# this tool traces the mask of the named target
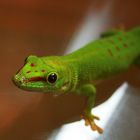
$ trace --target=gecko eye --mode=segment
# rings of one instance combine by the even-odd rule
[[[56,73],[52,73],[48,75],[47,81],[52,84],[56,82],[57,78],[57,74]]]

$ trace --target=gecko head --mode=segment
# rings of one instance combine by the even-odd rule
[[[24,66],[21,68],[13,78],[14,83],[20,88],[26,90],[37,91],[46,92],[50,92],[60,94],[58,93],[63,93],[69,90],[70,86],[71,86],[70,73],[66,66],[66,65],[63,64],[59,57],[52,57],[54,56],[46,57],[39,57],[31,55],[32,56],[30,56],[26,58]]]

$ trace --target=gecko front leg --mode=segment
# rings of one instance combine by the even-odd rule
[[[87,84],[82,86],[77,90],[77,92],[79,95],[83,95],[87,96],[87,102],[86,107],[82,116],[82,117],[85,121],[85,125],[90,126],[92,130],[97,131],[100,133],[104,132],[103,131],[102,128],[101,128],[96,124],[94,120],[99,120],[99,117],[96,116],[91,113],[91,111],[94,105],[95,101],[96,92],[96,88],[92,85],[91,84]]]

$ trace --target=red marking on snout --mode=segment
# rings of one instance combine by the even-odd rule
[[[42,81],[46,81],[46,78],[42,77],[38,77],[40,76],[36,77],[32,77],[28,79],[28,82],[33,82]]]
[[[31,63],[30,66],[33,67],[36,65],[33,63]]]

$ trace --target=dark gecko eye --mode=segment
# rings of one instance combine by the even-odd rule
[[[56,73],[52,73],[48,75],[47,81],[52,84],[56,82],[57,78],[57,74]]]

